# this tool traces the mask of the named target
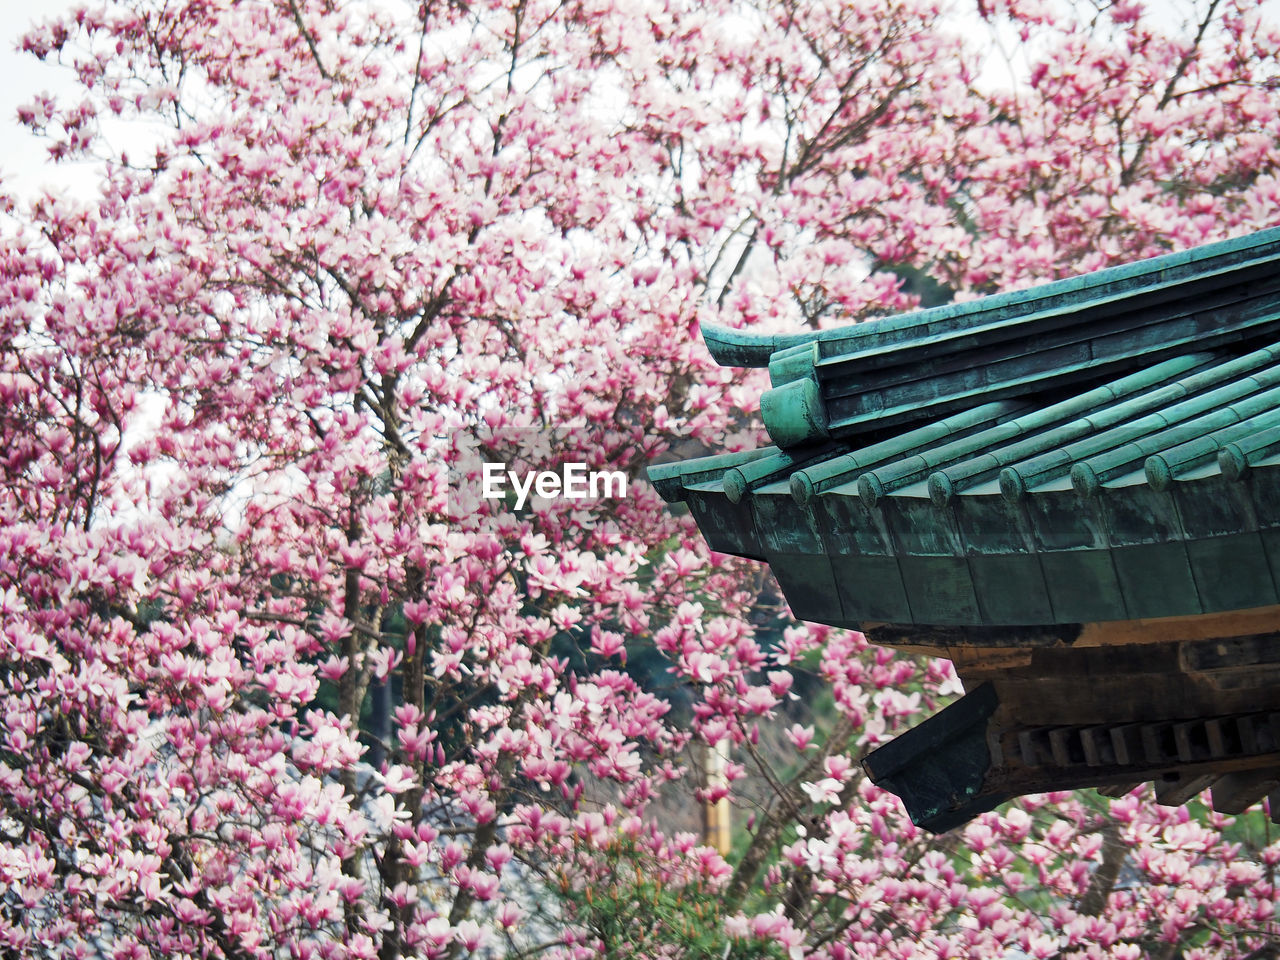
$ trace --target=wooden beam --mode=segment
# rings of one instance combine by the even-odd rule
[[[1248,610],[1178,617],[1101,622],[1084,624],[1072,647],[1091,647],[1240,637],[1280,632],[1280,604]]]
[[[1013,653],[1029,647],[1071,645],[1077,638],[1082,627],[1078,624],[1024,626],[936,626],[864,622],[858,625],[869,641],[879,645],[952,658],[949,649],[959,652],[968,648],[991,652],[1002,651]]]
[[[1171,642],[1253,636],[1280,632],[1280,604],[1246,610],[1175,617],[1110,621],[1079,624],[1017,626],[932,626],[864,622],[859,626],[870,642],[914,653],[948,657],[953,660],[980,659],[983,663],[997,655],[1015,657],[1030,648],[1067,646],[1076,648]]]
[[[1213,806],[1217,812],[1233,815],[1241,814],[1251,806],[1260,801],[1280,784],[1274,769],[1267,769],[1229,774],[1222,777],[1212,786]]]
[[[1212,785],[1217,778],[1215,774],[1198,776],[1185,776],[1178,779],[1159,779],[1154,782],[1157,802],[1163,805],[1172,806],[1179,806],[1187,802]]]

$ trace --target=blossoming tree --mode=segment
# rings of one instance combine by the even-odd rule
[[[23,47],[75,70],[83,95],[62,101],[38,95],[20,114],[59,159],[96,158],[104,174],[96,199],[6,197],[0,266],[0,946],[6,957],[444,957],[484,951],[512,956],[1274,956],[1279,851],[1260,812],[1234,819],[1152,807],[1143,798],[1044,797],[940,839],[924,836],[858,773],[857,756],[953,687],[947,666],[896,657],[853,634],[794,626],[766,645],[750,620],[757,571],[708,557],[692,527],[637,481],[624,499],[542,502],[519,512],[480,498],[460,465],[536,433],[556,457],[631,476],[673,444],[755,443],[749,417],[759,384],[711,367],[696,333],[700,321],[785,328],[843,322],[1061,276],[1261,227],[1277,219],[1279,32],[1246,0],[1201,0],[1157,17],[1136,1],[1078,8],[1013,0],[950,9],[929,0],[628,0],[497,0],[412,4],[301,0],[144,0],[82,9],[28,32]],[[729,792],[751,816],[732,862],[655,819],[654,798],[686,788],[690,741],[733,744],[727,785],[700,789],[702,800]],[[830,716],[786,733],[795,762],[781,766],[758,746],[800,672],[813,672],[831,693]],[[680,684],[680,710],[626,666],[656,650]]]

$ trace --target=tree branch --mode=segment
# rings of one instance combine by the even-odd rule
[[[295,0],[288,0],[295,22],[311,53],[323,78],[330,81],[334,78],[325,68],[319,54],[313,38],[303,22],[301,12],[297,5]]]

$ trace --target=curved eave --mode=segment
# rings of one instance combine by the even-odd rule
[[[922,485],[896,492],[869,508],[854,489],[838,488],[801,505],[777,482],[734,504],[716,481],[688,488],[686,501],[713,550],[769,561],[797,617],[843,627],[876,622],[940,625],[1034,625],[1156,618],[1246,609],[1280,603],[1280,587],[1271,571],[1280,571],[1280,457],[1273,457],[1251,467],[1245,480],[1231,481],[1215,469],[1176,480],[1160,492],[1133,476],[1104,484],[1094,496],[1082,498],[1065,482],[1050,484],[1012,504],[991,483],[937,506]]]
[[[952,305],[819,332],[762,336],[715,328],[705,330],[709,348],[721,362],[769,368],[772,387],[761,396],[761,415],[772,441],[784,450],[824,442],[850,442],[893,429],[906,430],[992,402],[1061,394],[1135,374],[1194,351],[1242,352],[1280,339],[1280,231],[1271,230],[1245,238],[964,304]]]
[[[715,361],[726,367],[767,367],[774,353],[811,344],[824,344],[824,355],[839,351],[839,344],[873,342],[878,346],[896,346],[940,332],[964,331],[990,323],[1067,308],[1074,310],[1094,304],[1138,295],[1153,288],[1193,279],[1260,259],[1270,259],[1280,255],[1280,228],[1273,228],[1242,237],[1114,267],[1029,288],[903,314],[851,326],[792,334],[764,334],[707,324],[702,325],[702,335]]]
[[[757,332],[741,330],[714,324],[703,323],[700,328],[703,340],[715,361],[722,366],[738,368],[760,368],[767,367],[774,353],[788,348],[812,343],[821,336],[821,332],[793,334],[764,334]]]
[[[654,467],[653,476],[665,498],[686,501],[713,549],[770,562],[797,616],[845,626],[866,622],[992,625],[1075,623],[1201,614],[1277,604],[1280,588],[1270,571],[1280,571],[1280,343],[1233,356],[1224,351],[1189,353],[1041,406],[1026,398],[989,402],[875,442],[827,442],[785,449],[775,447]]]

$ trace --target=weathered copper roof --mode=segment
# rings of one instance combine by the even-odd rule
[[[872,620],[902,624],[1054,624],[1187,615],[1280,604],[1280,228],[1022,291],[819,332],[773,337],[719,329],[703,330],[708,346],[721,363],[769,367],[773,388],[761,397],[762,417],[775,447],[654,466],[649,475],[666,500],[687,502],[713,549],[769,561],[798,617],[850,627]]]
[[[720,363],[769,367],[773,388],[761,397],[762,417],[775,446],[651,467],[650,477],[666,500],[686,502],[713,549],[769,562],[796,616],[865,630],[874,642],[949,657],[969,692],[964,697],[862,760],[869,777],[900,795],[914,822],[941,832],[1022,793],[1093,786],[1113,795],[1150,780],[1161,803],[1181,803],[1208,787],[1220,812],[1238,812],[1270,794],[1273,819],[1280,823],[1280,229],[1026,290],[828,331],[773,337],[711,328],[703,336]]]

